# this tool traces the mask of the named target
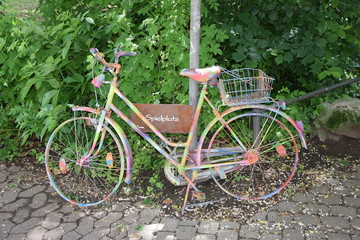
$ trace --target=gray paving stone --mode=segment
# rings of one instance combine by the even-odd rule
[[[103,237],[107,235],[110,231],[109,228],[95,228],[93,231],[88,234],[82,237],[84,238],[81,239],[86,240],[98,240]]]
[[[323,185],[317,185],[313,187],[312,187],[310,191],[318,194],[327,194],[332,193],[332,192],[327,184],[326,185],[322,184]]]
[[[266,233],[268,234],[264,234],[259,238],[262,240],[279,240],[283,238],[281,237],[283,236],[274,234]]]
[[[79,223],[75,231],[81,234],[81,235],[85,235],[89,233],[93,230],[94,226],[95,219],[93,217],[89,216],[82,218]]]
[[[46,187],[42,185],[37,185],[33,187],[20,193],[19,196],[20,197],[32,197],[38,193],[39,193],[44,191]]]
[[[7,238],[6,240],[25,240],[26,236],[26,234],[10,234]]]
[[[15,224],[8,220],[6,220],[0,223],[0,233],[6,234],[11,232],[11,230],[15,225]]]
[[[63,235],[62,239],[67,239],[71,240],[69,239],[74,240],[81,239],[82,237],[80,234],[74,231],[71,231],[67,233],[64,235]]]
[[[47,195],[44,193],[39,193],[35,195],[33,199],[31,204],[29,205],[30,207],[35,209],[40,207],[44,205],[46,203],[47,199]]]
[[[192,226],[178,226],[178,228],[176,232],[176,239],[186,240],[195,238],[196,231],[196,227]]]
[[[199,222],[195,220],[183,220],[179,222],[179,226],[197,226]]]
[[[7,204],[13,202],[17,199],[19,194],[19,193],[23,190],[17,187],[13,187],[6,190],[5,191],[0,199],[0,203],[2,203]]]
[[[157,217],[155,218],[154,219],[151,223],[153,224],[158,223],[160,223],[161,219],[162,218]]]
[[[352,240],[360,240],[360,234],[351,234],[350,236]]]
[[[343,201],[341,196],[333,195],[326,195],[324,196],[319,198],[319,199],[322,204],[331,205],[335,205],[342,204],[342,200]]]
[[[216,236],[215,235],[203,234],[197,234],[195,238],[195,240],[216,240]]]
[[[43,238],[45,234],[48,230],[40,226],[37,226],[31,229],[30,230],[27,234],[26,237],[27,240],[36,240],[43,239]]]
[[[318,225],[322,222],[320,222],[320,218],[315,216],[302,214],[299,214],[294,216],[294,220],[297,224],[312,225]]]
[[[325,215],[329,213],[329,207],[324,205],[309,203],[310,204],[305,204],[304,208],[304,212],[307,214],[316,214]]]
[[[358,179],[347,179],[343,181],[343,186],[346,187],[356,187],[360,186],[360,180]]]
[[[97,219],[99,219],[105,217],[107,215],[107,211],[97,211],[99,212],[95,212],[92,216]]]
[[[328,216],[324,216],[321,222],[326,226],[335,227],[344,228],[348,228],[350,225],[348,219],[341,217]]]
[[[259,226],[249,225],[242,225],[240,229],[239,236],[242,238],[248,239],[251,238],[257,239],[260,238]]]
[[[293,219],[293,215],[291,213],[283,212],[279,212],[271,211],[270,213],[269,211],[267,217],[268,221],[273,222],[283,222],[290,223]]]
[[[76,211],[75,212],[71,212],[71,213],[63,217],[63,221],[66,222],[75,222],[80,219],[86,216],[86,214],[84,212]]]
[[[216,234],[219,228],[219,222],[213,221],[202,221],[199,226],[198,233],[203,234]]]
[[[24,190],[26,190],[32,187],[34,185],[30,183],[20,183],[19,187],[23,189]]]
[[[293,201],[298,202],[306,203],[310,203],[314,202],[315,196],[314,194],[310,193],[298,193],[300,194],[295,194],[292,198]]]
[[[119,220],[123,217],[123,214],[119,212],[111,212],[107,214],[108,215],[100,219],[95,222],[94,227],[98,228],[99,227],[110,227],[111,224]],[[121,220],[125,221],[124,219]]]
[[[29,219],[20,224],[17,225],[12,228],[10,233],[12,234],[21,233],[26,233],[31,229],[40,224],[42,220],[41,218],[29,218]]]
[[[132,207],[130,208],[125,210],[124,217],[122,220],[130,224],[137,222],[140,216],[140,210],[136,208]],[[119,214],[120,217],[121,212],[113,212]]]
[[[7,239],[9,235],[10,234],[6,233],[0,231],[0,239]]]
[[[158,209],[148,208],[146,208],[140,211],[140,215],[138,221],[139,224],[148,224],[152,222],[154,218],[158,215],[159,211]]]
[[[162,224],[157,224],[141,225],[137,223],[135,223],[130,226],[129,229],[129,235],[132,233],[134,233],[140,236],[141,236],[142,239],[153,239],[156,232],[161,231],[163,227]],[[135,226],[135,230],[134,228]]]
[[[351,219],[350,222],[351,226],[357,230],[359,230],[360,232],[360,219],[358,218],[354,219]]]
[[[298,202],[293,202],[283,201],[279,203],[278,206],[279,211],[286,212],[300,212],[301,210],[301,204]]]
[[[219,230],[217,236],[217,240],[237,240],[238,238],[238,232],[233,230]]]
[[[344,201],[345,205],[351,206],[355,207],[360,208],[360,198],[348,197],[344,197]]]
[[[113,223],[110,228],[110,232],[107,236],[111,238],[112,239],[123,239],[127,236],[128,232],[127,230],[127,226],[117,222],[115,223]]]
[[[175,233],[173,232],[157,232],[155,237],[153,238],[156,240],[173,240],[177,239],[175,237]]]
[[[51,203],[53,204],[48,204],[43,207],[42,207],[31,213],[31,216],[34,217],[42,217],[58,209],[59,207],[60,209],[60,205],[57,203]]]
[[[331,240],[351,240],[351,239],[350,235],[346,234],[338,233],[329,233],[328,235],[328,239]]]
[[[53,212],[55,213],[51,213],[47,214],[44,220],[41,225],[43,227],[49,230],[53,229],[59,226],[63,215],[62,213]]]
[[[18,211],[17,211],[15,215],[12,219],[13,222],[16,223],[21,223],[25,221],[25,219],[29,217],[30,213],[29,209],[22,209]]]
[[[266,211],[262,211],[262,212],[257,213],[253,215],[250,219],[256,221],[262,221],[266,220],[267,214],[267,212]]]
[[[236,222],[220,222],[220,229],[229,230],[239,230],[240,228],[240,224]]]
[[[61,223],[59,226],[51,230],[46,233],[45,232],[44,238],[47,239],[59,239],[64,235],[69,232],[70,232],[76,228],[76,224],[74,223]]]
[[[0,183],[6,182],[7,176],[8,178],[9,173],[5,171],[1,171],[0,176]]]
[[[12,213],[4,212],[5,213],[1,213],[0,216],[0,223],[4,221],[5,220],[9,219],[13,217],[13,214]]]
[[[290,240],[302,240],[304,239],[304,235],[302,231],[298,229],[292,229],[288,228],[290,229],[284,229],[283,232],[283,239]]]
[[[5,206],[4,205],[0,211],[13,212],[17,211],[20,208],[27,206],[29,202],[29,199],[26,199],[23,198],[19,199],[14,202],[7,204]]]
[[[338,206],[331,206],[330,209],[331,214],[337,216],[351,217],[353,218],[357,216],[356,209],[354,207]]]
[[[175,232],[178,226],[179,222],[179,220],[178,219],[168,218],[163,218],[162,220],[161,218],[160,224],[164,224],[163,225],[162,231],[169,232],[173,232],[171,231]]]

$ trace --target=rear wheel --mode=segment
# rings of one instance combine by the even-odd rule
[[[226,124],[213,125],[213,134],[208,144],[206,161],[210,164],[218,164],[227,163],[231,165],[212,167],[210,171],[216,184],[226,193],[236,198],[243,199],[262,199],[273,195],[278,192],[286,186],[294,175],[298,162],[298,147],[295,139],[288,127],[287,120],[273,112],[269,111],[264,113],[256,112],[249,112],[241,115],[227,116]]]
[[[47,174],[53,187],[64,199],[74,204],[82,206],[90,206],[100,204],[114,194],[119,187],[123,177],[124,171],[124,157],[122,145],[109,125],[104,124],[97,142],[96,146],[92,146],[98,122],[97,119],[86,117],[76,117],[68,120],[59,125],[52,134],[47,144],[45,155],[45,163]]]

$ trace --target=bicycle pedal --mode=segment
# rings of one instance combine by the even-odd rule
[[[192,191],[192,199],[194,199],[198,201],[202,201],[201,202],[205,200],[206,198],[206,197],[205,193],[194,191]]]

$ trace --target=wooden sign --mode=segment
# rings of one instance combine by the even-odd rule
[[[145,117],[148,121],[152,123],[160,132],[165,133],[189,133],[193,117],[193,110],[192,106],[188,105],[166,104],[134,104]],[[134,123],[138,125],[139,128],[145,132],[152,132],[152,130],[131,110],[131,118]]]

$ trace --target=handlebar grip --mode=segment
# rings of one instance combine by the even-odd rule
[[[90,53],[95,54],[99,52],[97,48],[91,48],[89,49]]]

